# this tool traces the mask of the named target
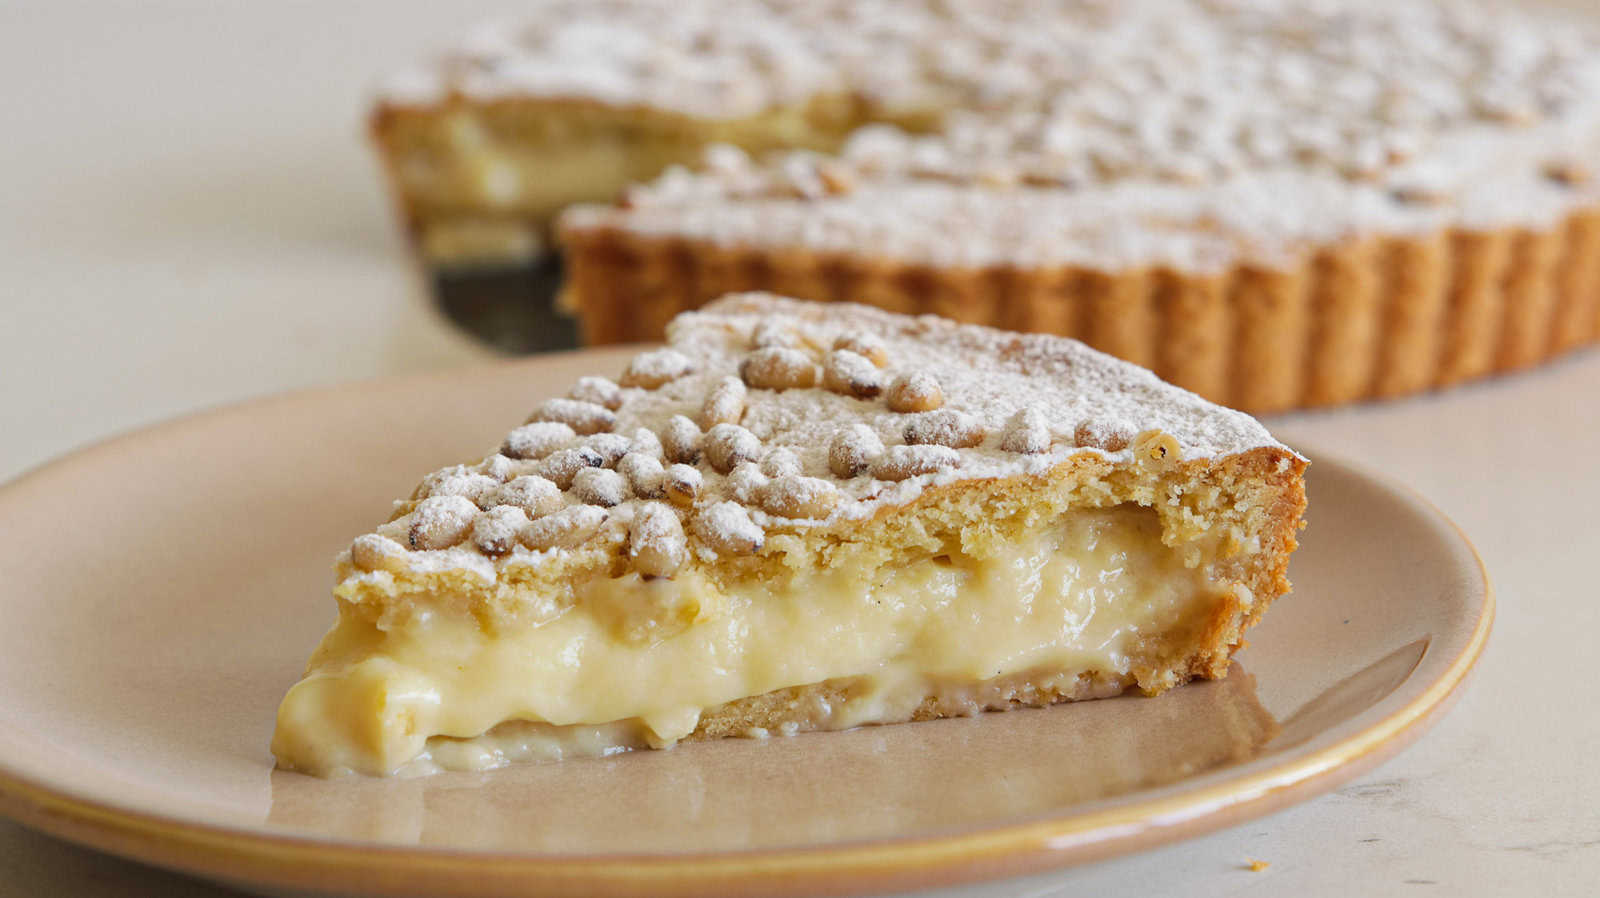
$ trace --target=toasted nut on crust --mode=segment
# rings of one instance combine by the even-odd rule
[[[855,179],[849,170],[836,165],[825,165],[818,168],[817,175],[827,193],[831,195],[838,195],[847,194],[853,190],[855,185]]]
[[[664,489],[665,471],[658,457],[637,452],[629,452],[617,463],[617,470],[627,481],[629,488],[636,497],[649,499],[662,498],[665,494]]]
[[[1396,201],[1407,205],[1420,206],[1441,206],[1448,202],[1450,198],[1448,193],[1440,187],[1423,184],[1401,184],[1390,189],[1390,196]]]
[[[659,459],[664,458],[664,449],[660,437],[653,431],[643,427],[635,429],[630,445],[629,451]]]
[[[529,523],[520,533],[520,542],[532,549],[541,550],[553,548],[576,548],[591,539],[605,523],[610,514],[605,509],[590,505],[573,505]]]
[[[1568,159],[1550,161],[1543,166],[1543,173],[1546,178],[1566,186],[1580,186],[1589,182],[1593,176],[1593,172],[1590,167],[1576,160]]]
[[[852,478],[868,471],[873,462],[883,451],[883,444],[875,431],[866,425],[857,423],[839,431],[830,443],[829,452],[829,468],[834,475],[846,479]]]
[[[880,370],[866,357],[847,349],[835,349],[830,352],[825,363],[823,381],[825,388],[833,392],[862,399],[869,399],[880,395],[884,388],[884,379]]]
[[[738,464],[728,473],[726,485],[730,494],[739,502],[747,504],[759,504],[760,492],[771,479],[762,472],[760,466],[752,461],[745,461]]]
[[[463,541],[470,531],[478,511],[477,505],[463,496],[449,495],[430,497],[422,500],[415,509],[408,534],[411,549],[432,550],[449,548]]]
[[[501,450],[502,454],[514,459],[537,459],[542,458],[574,439],[577,433],[566,423],[550,421],[526,424],[513,430],[508,436]]]
[[[668,422],[660,436],[667,462],[693,464],[698,461],[702,448],[703,434],[701,430],[692,420],[682,415],[675,415]]]
[[[1089,421],[1083,421],[1074,428],[1074,446],[1081,448],[1091,448],[1109,452],[1117,452],[1127,448],[1131,440],[1130,434],[1116,427]]]
[[[642,353],[633,359],[620,380],[621,385],[654,389],[693,372],[695,367],[691,358],[676,350],[664,348]]]
[[[798,342],[792,330],[787,324],[775,319],[765,319],[757,323],[752,332],[751,345],[753,349],[762,349],[772,347],[792,348],[796,346]]]
[[[903,437],[907,443],[939,445],[957,449],[977,447],[987,437],[983,425],[971,415],[952,409],[942,409],[936,411],[919,413],[904,426]]]
[[[356,568],[366,571],[375,571],[384,570],[394,572],[404,569],[406,548],[394,540],[375,533],[358,536],[351,545],[351,562]]]
[[[485,508],[488,497],[498,488],[499,484],[494,478],[484,474],[461,471],[443,476],[432,480],[427,491],[427,496],[438,496],[457,495],[468,499]]]
[[[699,495],[703,487],[703,476],[699,470],[686,464],[673,464],[665,471],[663,487],[666,495],[674,504],[681,506],[692,505]]]
[[[1135,460],[1140,464],[1152,467],[1159,470],[1169,468],[1181,461],[1181,449],[1176,437],[1158,430],[1147,430],[1138,434],[1132,442]]]
[[[610,467],[614,465],[626,454],[630,451],[633,444],[632,440],[622,435],[614,433],[597,433],[584,440],[582,446],[594,451],[603,458],[603,466]]]
[[[916,372],[897,377],[888,388],[887,403],[891,410],[904,413],[930,411],[940,408],[944,402],[944,396],[937,378],[926,372]]]
[[[839,337],[833,344],[833,349],[850,351],[866,358],[875,366],[881,368],[886,366],[889,362],[887,345],[881,338],[867,334]]]
[[[775,447],[767,452],[761,461],[761,471],[769,477],[798,476],[802,473],[802,466],[798,456],[790,449],[782,447]]]
[[[608,378],[596,376],[586,376],[580,378],[568,393],[569,398],[601,405],[610,410],[614,411],[620,408],[623,402],[622,389]]]
[[[530,518],[537,518],[553,512],[563,506],[563,499],[560,487],[552,481],[539,475],[523,475],[510,480],[499,488],[491,499],[493,506],[511,506],[519,508]]]
[[[635,567],[640,573],[648,576],[669,577],[677,571],[687,558],[687,542],[678,514],[668,505],[658,502],[648,502],[638,508],[630,529],[629,552]]]
[[[574,477],[571,489],[573,495],[583,503],[604,507],[613,507],[627,499],[627,485],[622,475],[611,469],[596,467],[589,467],[577,471]]]
[[[591,402],[573,399],[555,398],[543,402],[530,418],[529,423],[540,422],[558,422],[568,425],[579,436],[613,430],[616,422],[616,415],[604,406]]]
[[[733,554],[753,554],[763,547],[765,534],[763,528],[752,520],[747,509],[736,502],[724,501],[713,504],[699,513],[695,520],[694,531],[701,542],[718,552]]]
[[[936,445],[902,445],[888,448],[874,463],[871,471],[876,479],[898,481],[920,475],[933,473],[959,464],[960,457],[957,451],[948,447]]]
[[[754,461],[761,453],[761,442],[754,434],[745,428],[734,424],[718,424],[706,434],[703,445],[705,456],[714,469],[720,473],[726,474],[742,461]]]
[[[511,477],[515,467],[514,463],[506,456],[502,454],[496,453],[485,458],[478,466],[479,472],[494,479],[496,482],[503,483]]]
[[[760,491],[761,508],[771,514],[787,518],[808,519],[825,519],[840,502],[841,497],[839,491],[831,482],[817,478],[798,476],[783,476],[772,479]]]
[[[746,404],[747,390],[743,381],[736,377],[730,376],[724,378],[711,388],[703,402],[699,417],[699,424],[702,428],[709,429],[719,424],[737,424],[743,414]]]
[[[1051,444],[1051,435],[1043,414],[1036,409],[1030,407],[1019,410],[1009,418],[1002,436],[1000,446],[1005,451],[1024,454],[1036,454],[1048,451]]]
[[[591,467],[602,467],[605,459],[596,451],[586,447],[577,447],[557,451],[545,457],[540,465],[540,473],[562,489],[570,488],[574,477],[580,469]]]
[[[778,390],[814,387],[817,381],[816,365],[808,355],[800,350],[784,347],[773,346],[756,350],[740,364],[740,376],[747,385],[754,388]]]
[[[483,553],[490,556],[499,556],[511,551],[519,540],[521,531],[529,522],[527,515],[518,507],[511,505],[500,505],[479,514],[473,526],[473,543]]]

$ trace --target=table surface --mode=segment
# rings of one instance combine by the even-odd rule
[[[387,374],[445,368],[494,358],[439,319],[405,254],[360,132],[360,115],[369,78],[506,3],[375,2],[236,4],[157,0],[145,3],[0,3],[0,116],[8,132],[0,144],[0,247],[6,324],[1,330],[0,480],[105,435],[245,397]],[[1592,448],[1600,441],[1600,352],[1590,350],[1539,370],[1430,397],[1268,420],[1282,438],[1347,457],[1413,486],[1458,522],[1482,552],[1501,599],[1496,631],[1462,701],[1423,741],[1360,781],[1285,812],[1201,839],[1072,871],[951,891],[949,896],[1347,894],[1593,895],[1600,880],[1600,766],[1588,762],[1600,737],[1600,705],[1566,684],[1588,685],[1600,607],[1587,566],[1600,544],[1590,509],[1600,505]],[[218,896],[225,889],[88,851],[0,820],[0,879],[9,895]],[[1260,873],[1245,869],[1251,858],[1271,863]]]

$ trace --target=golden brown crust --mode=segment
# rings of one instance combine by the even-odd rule
[[[1045,669],[1009,675],[976,684],[933,684],[920,702],[908,709],[902,720],[881,720],[876,723],[896,723],[972,715],[979,712],[1046,706],[1062,702],[1106,698],[1120,694],[1133,684],[1133,677],[1098,673],[1062,672]],[[867,683],[863,678],[848,678],[779,690],[732,701],[703,712],[697,727],[687,738],[696,741],[742,736],[755,731],[798,732],[832,728],[830,719],[817,709],[842,706]]]
[[[1563,255],[1557,272],[1556,307],[1553,313],[1554,323],[1551,345],[1551,352],[1561,353],[1582,345],[1600,336],[1600,211],[1587,211],[1573,215],[1568,221]]]
[[[1112,274],[1085,268],[939,267],[829,253],[720,246],[682,238],[650,237],[610,228],[568,229],[561,235],[568,256],[568,303],[578,313],[586,342],[599,344],[660,339],[666,320],[731,290],[769,289],[821,301],[853,300],[901,312],[931,312],[964,321],[1070,336],[1150,368],[1162,378],[1223,404],[1259,413],[1411,394],[1534,364],[1600,339],[1600,210],[1585,207],[1549,230],[1453,231],[1411,236],[1365,237],[1318,249],[1282,270],[1243,263],[1217,275],[1143,268]]]

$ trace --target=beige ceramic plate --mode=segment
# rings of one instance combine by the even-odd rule
[[[1239,822],[1329,789],[1398,751],[1438,715],[1483,647],[1493,605],[1476,555],[1450,523],[1417,498],[1329,459],[1316,459],[1310,475],[1311,523],[1291,570],[1297,588],[1265,617],[1231,677],[1150,699],[1128,698],[1042,710],[760,742],[737,740],[606,759],[401,781],[322,781],[272,770],[267,746],[277,701],[332,618],[330,557],[354,534],[365,530],[427,470],[482,450],[538,400],[586,371],[618,371],[627,352],[589,352],[422,378],[382,381],[252,403],[134,434],[71,456],[0,489],[0,812],[50,832],[133,858],[261,889],[331,889],[381,895],[678,894],[715,890],[754,894],[879,891],[1032,871],[1106,857]]]

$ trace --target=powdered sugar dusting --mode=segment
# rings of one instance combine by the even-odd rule
[[[696,531],[714,552],[728,552],[743,554],[759,551],[764,542],[764,530],[752,520],[749,510],[743,505],[730,501],[722,501],[710,505],[697,519]]]
[[[691,372],[694,367],[693,361],[682,353],[670,348],[666,348],[640,354],[634,359],[622,376],[621,382],[622,386],[635,386],[653,389]]]
[[[1049,451],[1052,438],[1047,419],[1038,409],[1032,406],[1027,406],[1019,410],[1008,419],[1000,441],[1000,448],[1013,452],[1032,454]]]
[[[1574,208],[1600,201],[1600,182],[1572,174],[1566,160],[1600,153],[1600,34],[1587,24],[1464,3],[1427,0],[1056,0],[909,0],[869,3],[747,2],[681,5],[677,23],[657,32],[656,13],[609,5],[607,29],[631,36],[587,60],[587,67],[627,66],[633,52],[681,53],[690,62],[663,75],[635,65],[627,78],[596,77],[597,96],[621,87],[637,101],[730,118],[833,89],[862,96],[885,121],[909,110],[938,112],[935,133],[910,135],[883,123],[860,129],[834,157],[801,151],[753,161],[731,147],[718,148],[699,174],[672,169],[649,187],[630,191],[628,208],[584,207],[569,211],[563,226],[689,236],[728,245],[791,246],[949,265],[1072,264],[1113,270],[1150,263],[1208,272],[1242,260],[1278,263],[1355,233],[1410,234],[1450,227],[1545,226]],[[712,67],[739,88],[705,87]],[[508,91],[532,89],[528,81],[507,80]]]
[[[931,486],[964,480],[1041,474],[1076,453],[1090,452],[1133,465],[1137,446],[1160,446],[1161,460],[1216,458],[1263,447],[1283,449],[1256,421],[1157,380],[1151,373],[1064,338],[1006,332],[927,316],[909,317],[859,305],[806,303],[765,294],[739,294],[678,318],[669,328],[670,345],[694,369],[654,388],[622,388],[612,431],[571,438],[542,459],[511,463],[538,469],[500,484],[459,465],[428,476],[434,486],[474,478],[493,488],[479,498],[486,512],[460,494],[429,496],[378,533],[412,547],[404,562],[417,569],[464,569],[491,579],[500,565],[540,565],[557,553],[595,546],[628,553],[640,572],[667,577],[687,558],[757,551],[768,533],[868,517],[881,508],[910,502]],[[903,381],[936,370],[943,404],[931,411],[895,411],[884,397],[862,398],[824,388],[746,388],[738,416],[703,433],[688,416],[702,412],[707,396],[724,387],[754,351],[753,332],[776,320],[797,337],[793,351],[820,357],[844,335],[872,335],[887,374]],[[395,563],[365,545],[358,576],[375,576]],[[650,451],[620,451],[649,443],[640,433],[658,434],[666,459]],[[468,540],[475,517],[485,531]]]
[[[985,426],[972,415],[954,408],[946,408],[936,411],[925,412],[912,415],[901,432],[907,444],[932,444],[955,448],[969,448],[981,445],[986,437]]]

